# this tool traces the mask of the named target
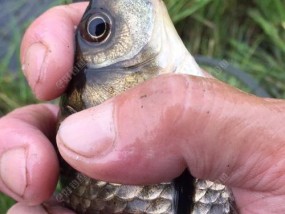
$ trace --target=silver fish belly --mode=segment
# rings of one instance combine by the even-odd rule
[[[179,73],[204,77],[203,73],[180,39],[170,19],[162,0],[91,0],[89,5],[78,27],[76,34],[76,53],[72,78],[61,100],[61,112],[60,121],[72,114],[100,104],[108,99],[121,93],[147,80],[162,74],[171,73]],[[154,214],[199,214],[224,214],[235,213],[233,198],[229,189],[223,185],[207,181],[195,179],[186,171],[178,178],[168,183],[144,186],[135,186],[110,183],[89,178],[73,169],[61,158],[61,175],[62,191],[58,196],[67,206],[78,213],[97,214],[105,213]]]

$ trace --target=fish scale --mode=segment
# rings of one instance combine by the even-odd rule
[[[153,185],[143,186],[133,186],[110,183],[102,181],[98,181],[78,173],[77,176],[81,176],[81,180],[83,179],[84,183],[74,190],[71,195],[69,195],[64,199],[66,204],[70,204],[72,209],[80,213],[123,213],[130,214],[135,213],[164,214],[174,214],[175,212],[173,206],[174,204],[175,188],[172,182]],[[227,214],[233,212],[234,207],[232,207],[228,200],[232,197],[228,189],[223,185],[209,181],[203,180],[195,180],[195,192],[193,200],[194,206],[190,214],[201,214],[222,213]]]
[[[178,35],[170,19],[163,1],[159,0],[118,0],[114,1],[102,0],[91,0],[89,5],[81,20],[76,33],[76,51],[73,74],[66,91],[61,100],[61,107],[60,122],[72,114],[97,105],[132,88],[145,81],[166,73],[190,74],[203,77],[204,74],[187,50]],[[151,185],[138,186],[109,183],[90,178],[75,170],[60,158],[62,191],[57,196],[58,200],[63,201],[65,206],[81,214],[110,214],[114,213],[139,214],[223,214],[236,213],[234,202],[231,192],[226,186],[209,181],[194,179],[187,170],[182,175],[170,182]],[[89,29],[90,23],[96,26],[95,30]]]
[[[148,213],[159,214],[166,213],[173,214],[173,201],[174,187],[172,183],[166,183],[154,185],[142,186],[133,186],[117,184],[100,181],[96,181],[85,176],[84,177],[85,183],[74,190],[71,195],[64,199],[66,204],[70,204],[72,209],[80,213]],[[79,173],[78,176],[82,176]]]

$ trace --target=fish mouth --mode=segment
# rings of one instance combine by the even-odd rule
[[[132,70],[136,70],[146,66],[150,64],[152,64],[153,61],[154,63],[159,55],[159,53],[155,53],[157,54],[154,54],[148,58],[146,59],[145,60],[133,65],[129,65],[124,67],[121,68],[123,69]]]
[[[158,6],[160,15],[157,20],[155,24],[155,29],[161,29],[154,32],[153,39],[155,42],[156,38],[160,38],[160,43],[161,45],[159,53],[157,57],[157,61],[159,65],[160,69],[160,74],[167,73],[175,73],[188,74],[190,75],[204,77],[204,73],[201,69],[197,63],[194,58],[185,46],[176,29],[170,17],[167,9],[163,1],[159,0],[158,1],[154,0]]]

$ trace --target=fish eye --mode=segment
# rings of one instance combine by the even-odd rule
[[[87,35],[84,36],[88,41],[98,43],[102,43],[106,41],[109,37],[111,32],[111,20],[106,15],[102,14],[95,14],[88,19],[86,27],[86,31]]]

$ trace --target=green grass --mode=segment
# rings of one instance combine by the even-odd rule
[[[253,75],[260,84],[274,97],[285,98],[285,4],[285,0],[255,0],[251,1],[239,0],[166,0],[171,16],[175,23],[177,28],[185,43],[192,53],[226,60],[230,63]],[[15,73],[11,73],[8,69],[8,64],[12,56],[19,54],[19,47],[22,31],[27,25],[20,28],[15,28],[13,43],[9,45],[9,50],[4,58],[0,60],[0,116],[8,112],[17,107],[36,102],[19,68],[19,72]],[[0,214],[5,213],[8,208],[14,202],[9,199],[0,195]],[[219,77],[239,87],[245,87],[241,84],[234,77]],[[12,20],[11,25],[15,25]],[[56,4],[61,1],[55,1]]]
[[[22,73],[19,67],[17,72],[11,72],[9,69],[9,63],[14,56],[19,56],[19,49],[21,41],[22,36],[24,31],[32,20],[28,20],[23,26],[18,26],[16,20],[12,19],[13,20],[9,20],[9,26],[12,26],[8,29],[13,31],[13,35],[12,42],[9,43],[9,48],[4,58],[0,59],[0,117],[6,113],[14,109],[24,105],[37,102],[30,90]],[[21,0],[11,4],[11,8],[0,15],[0,18],[5,16],[5,12],[7,13],[11,13],[15,10],[17,10],[22,7],[25,0]],[[49,6],[58,5],[64,3],[70,3],[70,0],[54,0]]]
[[[14,201],[5,196],[1,193],[0,194],[0,214],[4,214],[6,213],[8,208],[12,206],[14,203]]]
[[[246,1],[230,0],[226,1],[222,0],[192,0],[188,1],[184,0],[179,1],[173,0],[166,0],[171,14],[179,31],[188,47],[193,54],[197,54],[209,56],[220,59],[224,59],[237,66],[248,73],[252,74],[269,93],[274,97],[285,98],[285,36],[285,0],[280,0]]]

